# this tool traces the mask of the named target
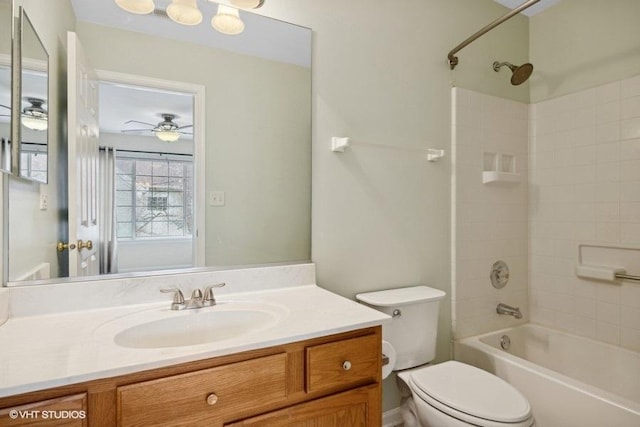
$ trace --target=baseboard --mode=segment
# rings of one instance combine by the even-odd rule
[[[394,409],[387,411],[383,413],[383,427],[402,427],[403,423],[400,411],[400,408],[394,408]]]

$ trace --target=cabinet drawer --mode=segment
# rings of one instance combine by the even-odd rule
[[[87,426],[87,396],[85,393],[36,402],[10,408],[0,409],[0,426],[43,426],[52,427],[62,426],[69,427],[83,427]]]
[[[306,392],[313,392],[331,389],[343,389],[358,384],[377,381],[380,369],[380,345],[378,335],[368,335],[366,336],[338,341],[306,348]]]
[[[254,413],[263,407],[286,399],[286,354],[283,353],[208,369],[120,387],[117,388],[118,410],[118,422],[120,426],[152,426],[181,425],[188,426],[207,425],[211,422],[232,413]]]
[[[377,403],[380,397],[378,385],[354,389],[349,391],[332,395],[296,405],[291,407],[250,418],[230,424],[225,424],[225,427],[295,427],[308,426],[339,427],[358,427],[381,426],[381,412]]]

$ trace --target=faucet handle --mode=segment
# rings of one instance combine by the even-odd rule
[[[179,288],[170,288],[166,289],[160,289],[160,292],[165,293],[174,293],[173,301],[171,307],[172,310],[178,310],[182,309],[186,307],[184,296],[182,292]]]
[[[204,305],[207,306],[211,306],[216,305],[216,302],[215,297],[213,292],[213,288],[220,288],[226,286],[226,283],[222,283],[211,285],[206,287],[204,293]]]

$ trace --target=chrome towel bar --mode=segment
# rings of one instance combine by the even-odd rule
[[[636,281],[640,281],[640,276],[631,275],[618,273],[614,275],[616,279],[620,279]]]

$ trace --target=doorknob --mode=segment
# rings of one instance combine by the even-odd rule
[[[58,251],[58,252],[62,252],[67,249],[72,250],[76,248],[76,245],[72,243],[70,243],[58,242],[56,246]]]
[[[85,249],[85,248],[90,250],[93,248],[93,244],[91,240],[87,240],[85,243],[83,240],[78,240],[77,245],[79,250]]]

